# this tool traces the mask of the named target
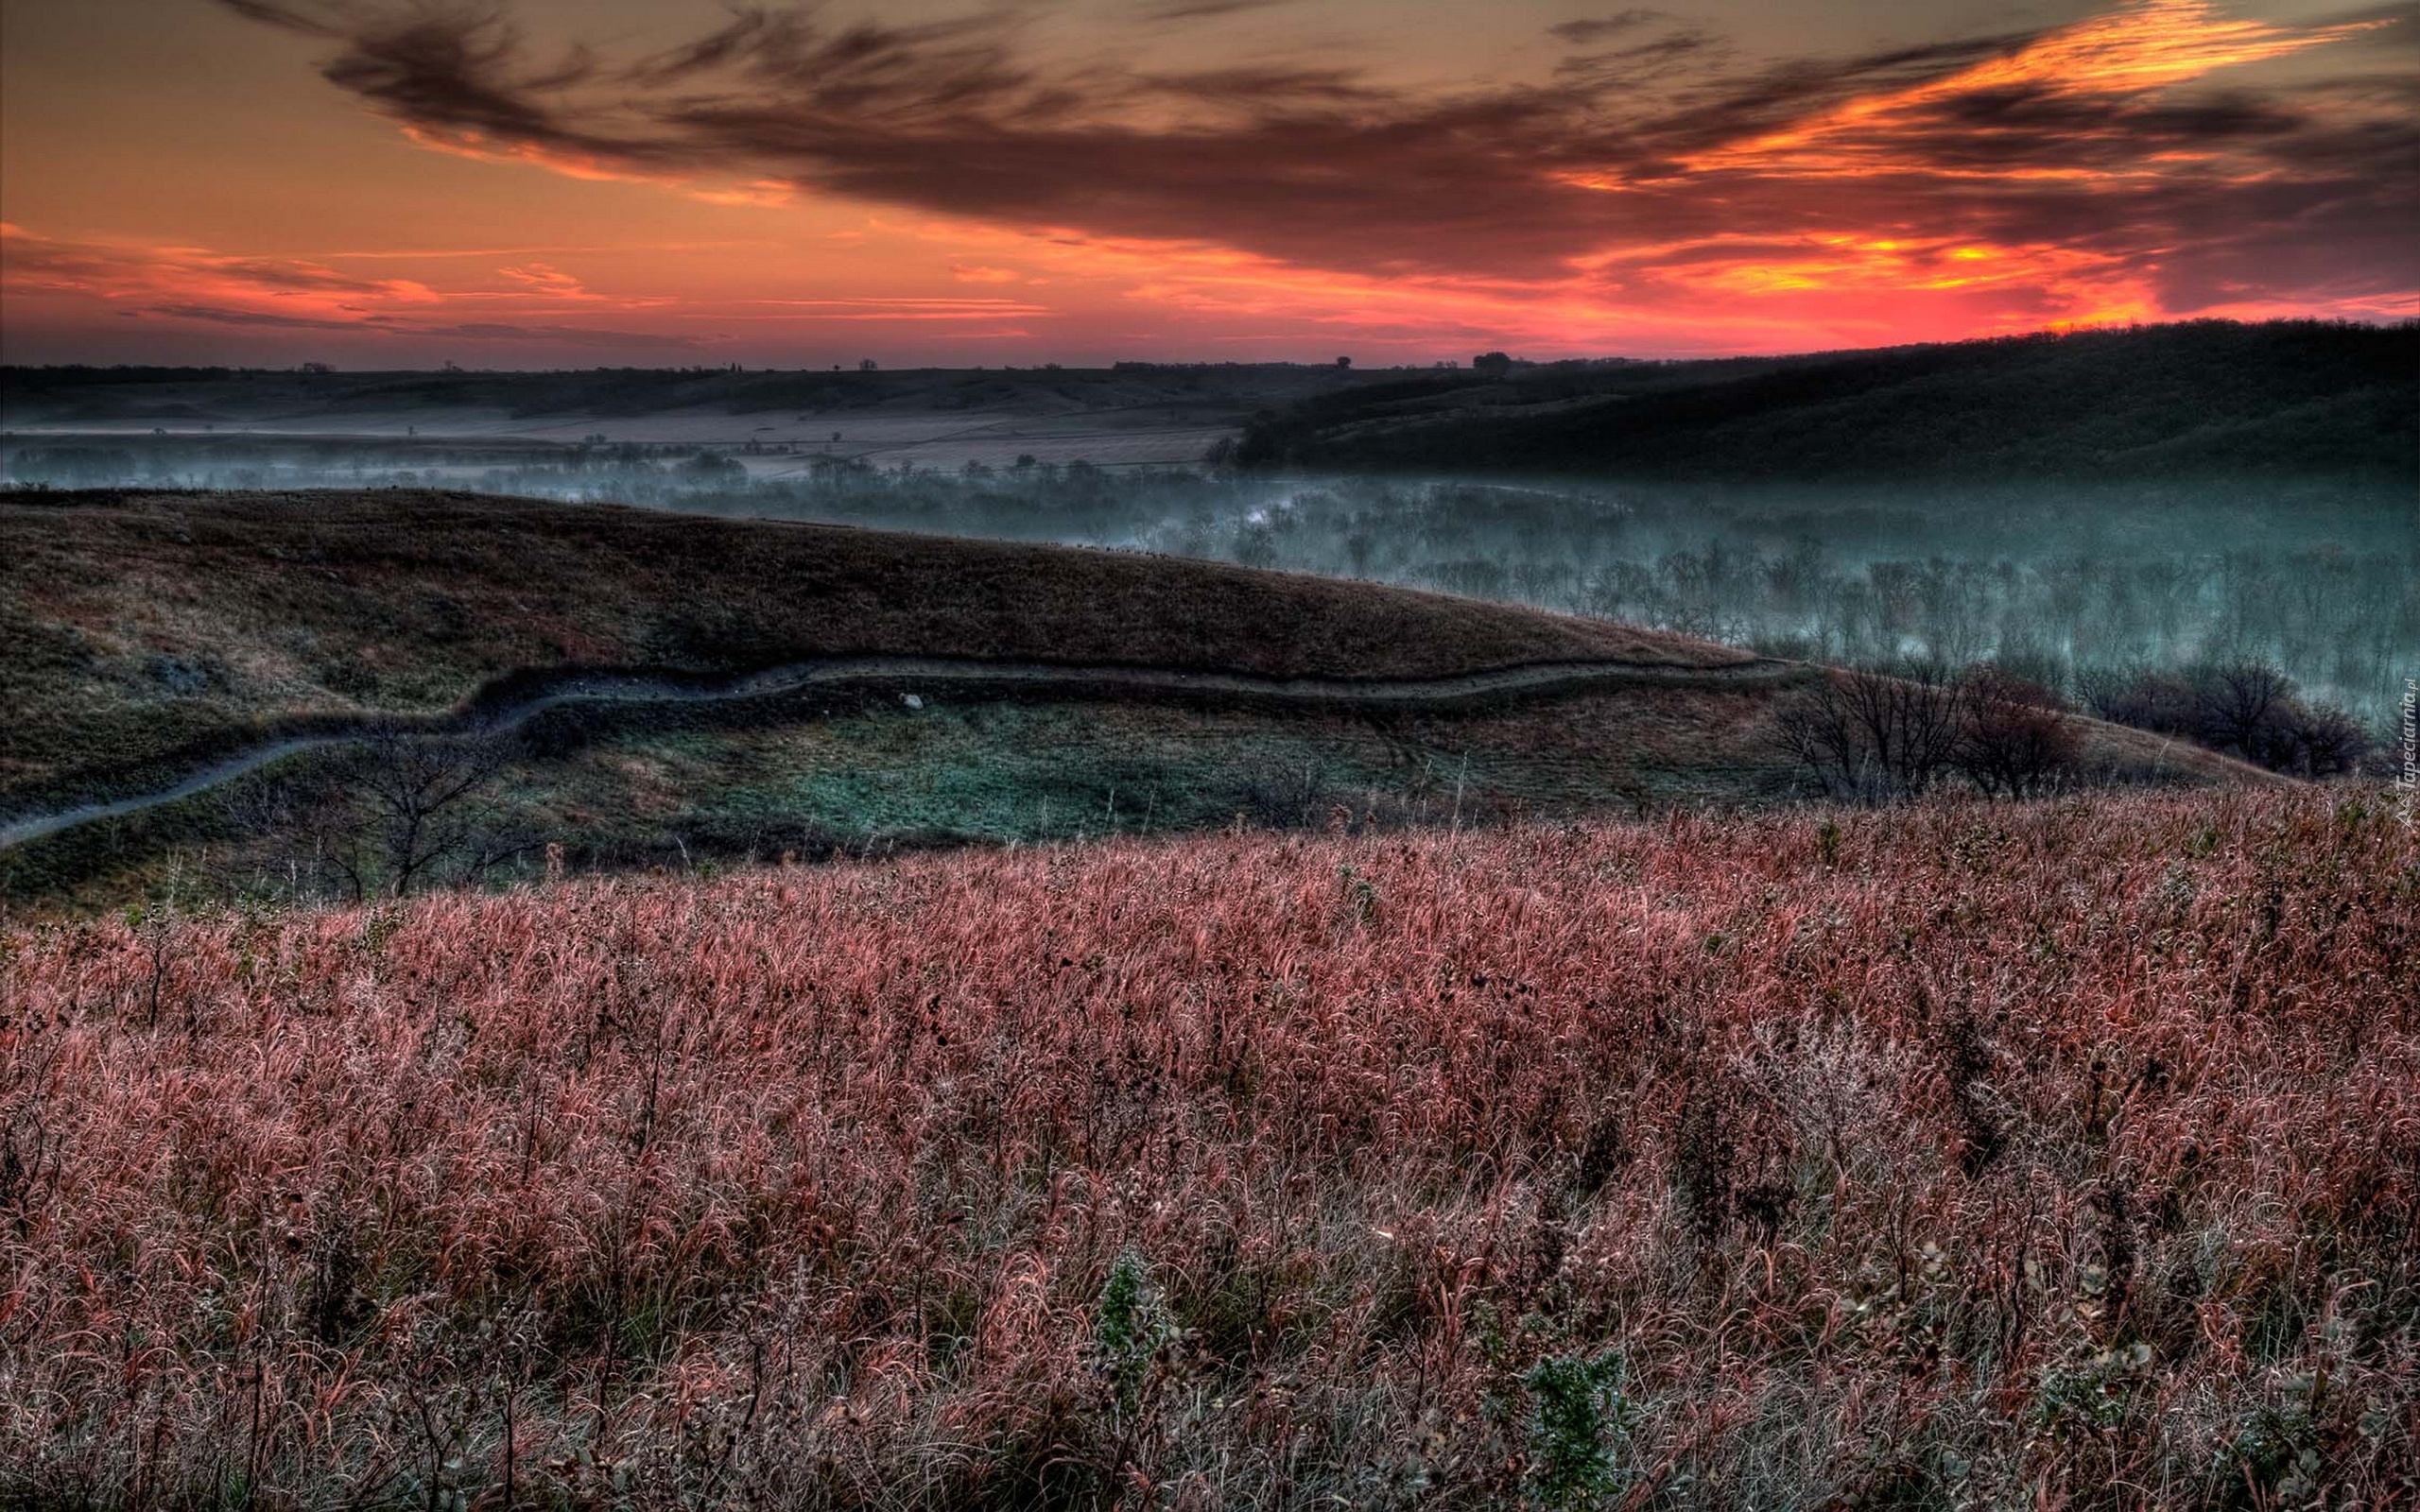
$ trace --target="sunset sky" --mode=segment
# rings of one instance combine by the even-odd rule
[[[0,360],[486,367],[1096,364],[1122,358],[1428,362],[1498,346],[1530,357],[1808,350],[2196,316],[2420,317],[2420,5],[2343,6],[2319,0],[1684,1],[1657,9],[1546,0],[1067,0],[758,8],[678,0],[0,0]]]

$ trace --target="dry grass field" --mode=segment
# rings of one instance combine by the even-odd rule
[[[1215,836],[436,897],[388,908],[141,918],[0,936],[0,1498],[41,1506],[2377,1506],[2420,1497],[2420,838],[2383,792],[2304,789],[1977,804],[1367,838]]]

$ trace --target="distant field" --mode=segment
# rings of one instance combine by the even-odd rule
[[[2080,703],[2115,680],[2256,659],[2386,739],[2420,646],[2420,543],[2410,527],[2420,457],[2420,328],[2211,322],[1869,351],[1684,362],[1572,362],[1398,370],[1215,365],[1048,370],[297,373],[205,369],[0,369],[0,488],[430,489],[1152,551],[1395,583],[1633,623],[1799,660],[1872,666],[1911,656],[2006,662]]]
[[[450,896],[372,909],[227,912],[0,933],[1,1499],[19,1504],[365,1506],[531,1504],[1392,1506],[2400,1506],[2420,1495],[2420,839],[2384,789],[2088,799],[1363,837],[1213,836]]]
[[[112,372],[98,369],[0,369],[0,428],[16,449],[131,448],[194,468],[235,455],[267,455],[291,465],[338,442],[383,456],[386,465],[456,472],[481,462],[446,460],[464,447],[493,460],[541,461],[588,443],[740,451],[752,475],[781,476],[819,460],[958,470],[970,462],[1005,468],[1028,455],[1038,462],[1115,468],[1195,465],[1258,410],[1374,378],[1326,369],[1244,366],[1104,370],[913,370],[897,372],[343,373]]]
[[[883,469],[904,466],[957,472],[971,464],[1007,469],[1024,458],[1061,466],[1080,462],[1104,469],[1199,465],[1213,445],[1238,434],[1240,421],[1208,423],[1174,406],[1135,413],[974,416],[953,411],[817,412],[778,419],[690,410],[637,417],[592,416],[539,422],[493,411],[429,407],[302,419],[233,421],[205,430],[194,421],[13,425],[8,430],[11,447],[50,455],[102,448],[126,453],[139,471],[159,459],[179,470],[263,464],[299,468],[326,461],[332,452],[441,475],[472,476],[492,466],[559,464],[583,446],[638,446],[730,454],[754,478],[794,477],[837,461]]]

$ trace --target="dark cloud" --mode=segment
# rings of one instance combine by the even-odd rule
[[[148,306],[121,313],[130,318],[154,317],[205,321],[229,325],[275,329],[361,330],[364,321],[299,316],[188,302]]]
[[[1944,77],[1991,59],[2013,53],[2033,39],[2031,34],[2012,34],[1881,51],[1846,60],[1788,62],[1738,76],[1717,74],[1680,93],[1673,106],[1648,118],[1646,129],[1662,154],[1672,158],[1702,153],[1787,129],[1858,97],[1884,94]]]
[[[335,37],[341,35],[341,27],[333,21],[317,19],[293,7],[269,0],[219,0],[222,6],[246,19],[311,36]]]
[[[1912,159],[1933,172],[2005,172],[2016,169],[2116,172],[2167,154],[2256,146],[2313,129],[2309,114],[2261,97],[2239,94],[2217,95],[2183,104],[2141,104],[2031,84],[1968,92],[1897,114],[1885,134],[1841,136],[1838,150]]]
[[[1270,9],[1285,4],[1288,0],[1159,0],[1142,7],[1141,19],[1158,23],[1176,23],[1221,17],[1237,13]]]
[[[1547,27],[1548,34],[1564,42],[1576,45],[1587,45],[1613,36],[1634,31],[1668,19],[1664,12],[1648,9],[1630,9],[1604,17],[1574,19]]]
[[[121,312],[128,317],[184,319],[248,328],[375,333],[395,336],[488,341],[536,341],[580,347],[664,350],[694,349],[708,343],[697,337],[554,324],[529,325],[495,322],[420,323],[387,315],[370,314],[352,318],[302,316],[188,301],[155,304]]]
[[[1950,88],[1963,71],[2037,43],[2035,32],[1960,39],[1855,57],[1742,66],[1718,38],[1642,9],[1562,24],[1552,34],[1577,50],[1548,81],[1429,93],[1384,86],[1351,69],[1317,64],[1157,74],[1108,62],[1048,64],[1021,48],[1014,8],[921,25],[832,24],[814,9],[736,10],[725,25],[676,49],[617,61],[581,48],[542,58],[502,10],[418,0],[393,5],[220,0],[252,19],[334,40],[327,78],[412,129],[472,149],[524,148],[607,169],[669,177],[747,174],[814,191],[1029,230],[1225,245],[1304,266],[1375,275],[1426,273],[1521,280],[1565,278],[1577,259],[1622,261],[1630,249],[1910,225],[1935,236],[2028,237],[2132,260],[2183,290],[2197,277],[2182,233],[2189,221],[2222,226],[2213,248],[2253,249],[2362,215],[2409,216],[2416,175],[2392,103],[2353,101],[2356,80],[2218,94],[2084,88],[2070,78],[2021,77]],[[1819,122],[1851,100],[1884,101],[1869,121],[1826,127],[1825,156],[1757,156],[1759,141]],[[2350,250],[2287,260],[2321,283],[2409,281],[2403,259],[2361,268]],[[1158,6],[1167,19],[1222,9],[1218,0]]]
[[[390,15],[382,11],[358,20],[344,38],[344,50],[322,70],[329,80],[406,124],[635,164],[668,163],[683,159],[677,147],[641,135],[605,137],[573,124],[566,93],[596,78],[596,63],[582,48],[550,64],[529,60],[522,35],[493,11],[416,5]],[[667,70],[657,81],[671,84],[681,76]]]

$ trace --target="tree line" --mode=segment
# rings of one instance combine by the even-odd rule
[[[1852,801],[1879,802],[1922,797],[1959,777],[1985,796],[2025,799],[2079,779],[2083,738],[2075,703],[2059,692],[1990,662],[1957,669],[1938,660],[1910,659],[1887,666],[1833,670],[1785,700],[1775,718],[1775,743],[1826,797]],[[2095,679],[2084,702],[2102,719],[2187,740],[2276,772],[2315,780],[2355,773],[2373,748],[2368,732],[2342,712],[2302,698],[2286,676],[2259,662],[2209,663],[2171,672],[2144,671]]]

